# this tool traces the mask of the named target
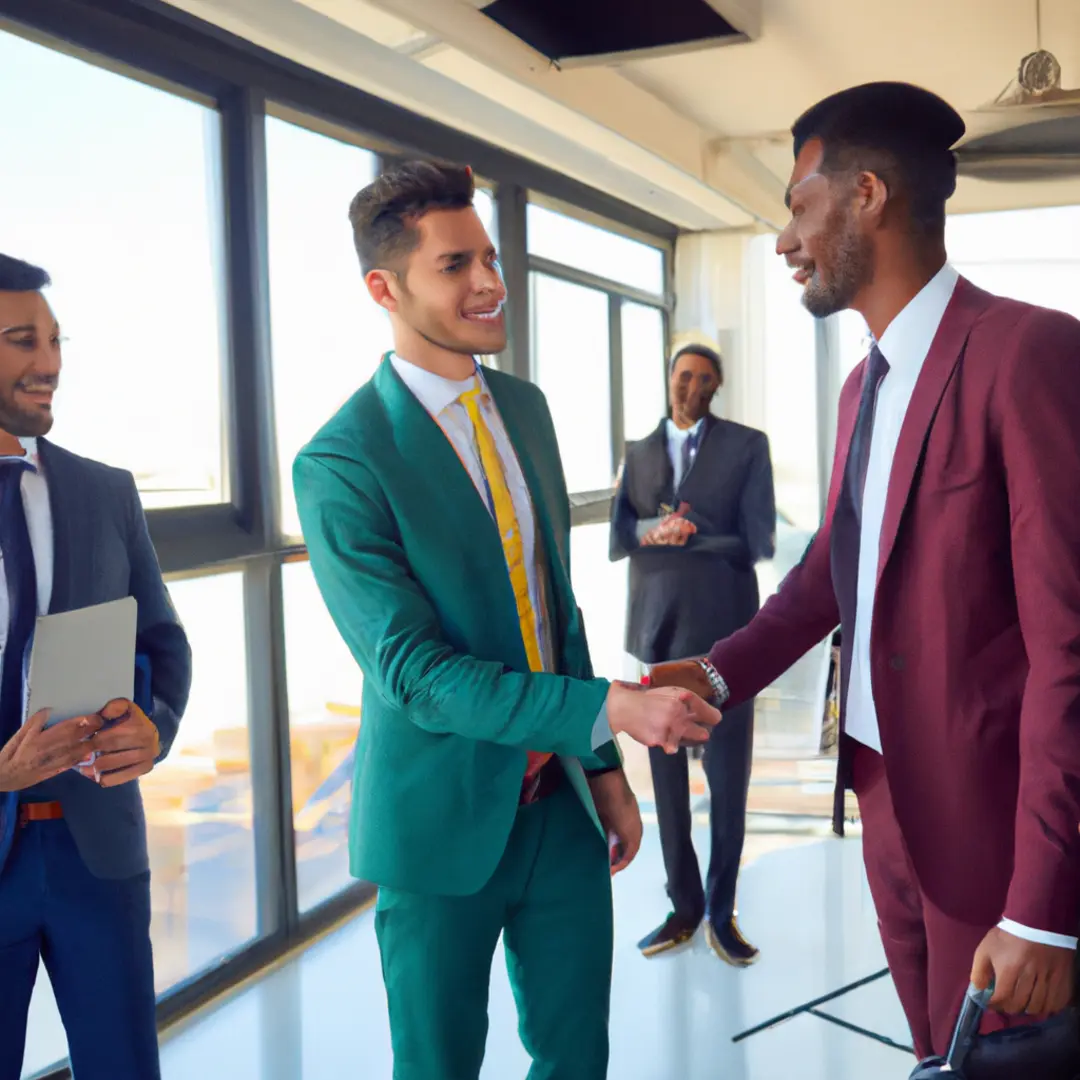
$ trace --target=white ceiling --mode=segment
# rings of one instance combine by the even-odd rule
[[[972,136],[1016,122],[1016,114],[980,113],[1013,79],[1020,57],[1037,47],[1036,0],[711,0],[760,10],[762,33],[755,41],[612,66],[559,70],[478,11],[487,0],[172,0],[176,4],[296,59],[573,175],[691,229],[743,228],[783,222],[782,195],[791,161],[788,130],[795,117],[813,102],[843,87],[881,78],[916,82],[942,95],[963,113]],[[1011,185],[963,180],[952,205],[955,211],[1080,202],[1080,185],[1075,180]],[[1080,0],[1041,0],[1041,41],[1061,62],[1064,87],[1080,87]]]

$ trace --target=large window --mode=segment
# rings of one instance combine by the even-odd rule
[[[640,439],[652,430],[666,412],[666,369],[667,337],[665,288],[666,258],[663,249],[536,204],[529,204],[526,217],[530,275],[531,333],[531,376],[544,391],[550,405],[570,493],[589,494],[598,508],[614,483],[626,440]]]
[[[769,436],[778,510],[783,518],[804,529],[816,529],[820,512],[820,491],[818,457],[816,344],[814,318],[802,307],[800,290],[791,280],[790,271],[783,259],[775,255],[775,236],[763,235],[752,240],[750,257],[761,278],[762,317],[762,354],[759,361],[763,365],[765,430]]]
[[[67,338],[54,438],[74,451],[133,471],[148,508],[222,502],[228,498],[223,431],[223,246],[220,177],[221,124],[213,109],[0,31],[0,146],[0,252],[42,265],[54,279],[49,296]]]
[[[664,255],[661,249],[531,202],[528,208],[527,222],[530,254],[564,265],[649,293],[659,295],[664,293]]]
[[[256,895],[243,575],[236,571],[171,581],[169,590],[196,657],[189,705],[168,758],[141,782],[146,812],[153,888],[152,899],[156,985],[160,993],[230,955],[256,935]]]
[[[539,274],[532,275],[532,307],[535,380],[544,391],[552,414],[570,491],[588,491],[609,488],[613,480],[610,392],[609,312],[607,296],[600,291]]]
[[[348,828],[354,746],[359,729],[363,680],[361,672],[327,612],[308,562],[290,562],[283,568],[286,662],[289,700],[292,788],[299,904],[304,912],[349,885]]]
[[[354,249],[347,214],[352,199],[378,172],[378,160],[371,152],[270,116],[266,122],[270,299],[281,506],[281,532],[288,537],[299,537],[300,529],[292,483],[292,465],[297,453],[345,401],[374,373],[383,354],[393,346],[387,315],[369,299]]]
[[[621,306],[622,378],[624,436],[627,441],[642,439],[655,429],[667,406],[667,380],[665,327],[663,310],[626,300]]]

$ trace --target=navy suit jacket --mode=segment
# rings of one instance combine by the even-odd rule
[[[138,604],[136,651],[148,660],[153,705],[150,717],[160,732],[161,760],[169,752],[187,701],[191,678],[191,650],[163,581],[133,477],[128,473],[75,455],[41,439],[38,448],[48,488],[54,535],[54,575],[50,613],[62,612],[132,596]],[[24,797],[60,801],[74,841],[89,870],[98,878],[123,879],[146,872],[149,868],[144,811],[138,781],[105,789],[71,770],[23,793]]]

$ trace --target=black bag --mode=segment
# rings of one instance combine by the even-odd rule
[[[938,1077],[953,1077],[957,1080],[1080,1080],[1080,1012],[1074,1007],[1040,1024],[1007,1029],[984,1036],[978,1036],[979,1023],[993,990],[978,992],[971,986],[965,1000],[947,1057],[934,1057],[921,1061],[909,1080],[931,1080]]]

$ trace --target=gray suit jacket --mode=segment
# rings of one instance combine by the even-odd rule
[[[169,752],[187,701],[191,678],[191,650],[164,584],[133,477],[129,473],[75,455],[41,439],[39,451],[48,487],[54,531],[54,576],[50,613],[56,613],[131,596],[138,604],[137,651],[149,657],[152,675],[153,721],[160,733],[161,759]],[[149,867],[143,806],[138,782],[104,789],[72,771],[27,790],[26,797],[59,801],[63,806],[65,819],[88,869],[98,878],[123,879],[146,872]]]
[[[772,470],[767,436],[755,429],[710,416],[693,466],[675,492],[673,468],[667,450],[666,420],[645,440],[629,443],[613,507],[610,543],[611,560],[630,557],[626,651],[648,665],[707,653],[714,643],[746,625],[758,610],[759,601],[755,562],[774,556],[776,519]],[[641,547],[639,536],[681,500],[691,505],[690,519],[698,530],[685,547]]]

